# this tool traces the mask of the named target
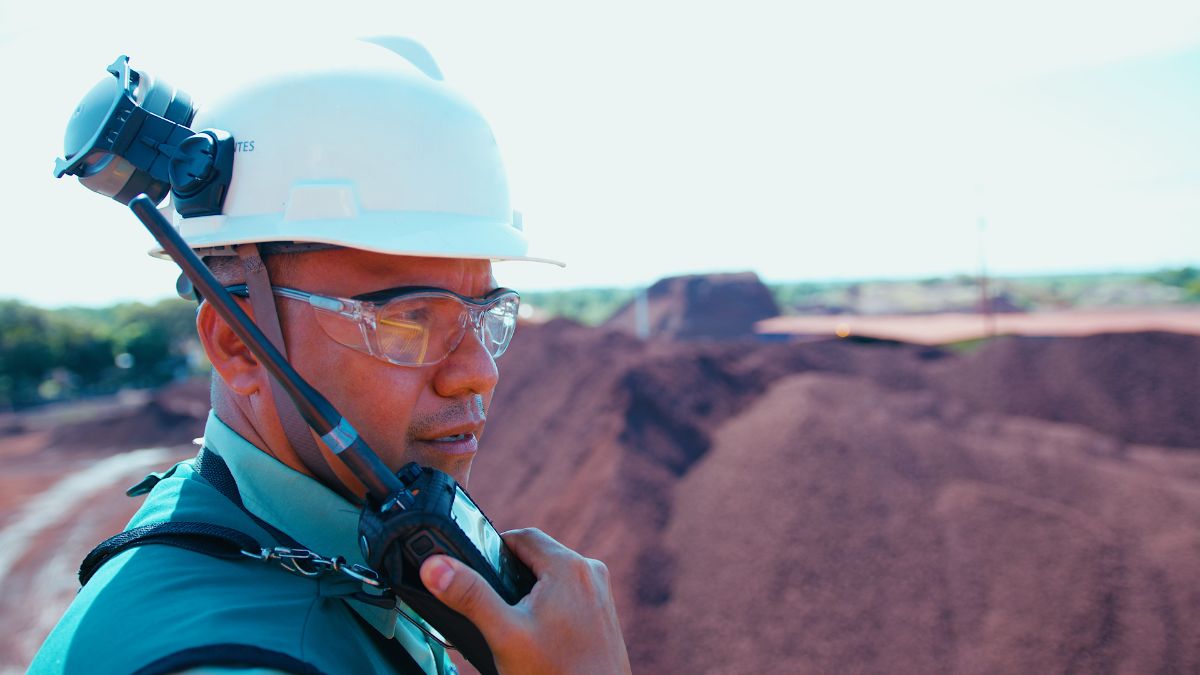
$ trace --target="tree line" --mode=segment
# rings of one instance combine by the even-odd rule
[[[96,309],[85,308],[43,309],[14,300],[0,300],[0,410],[22,408],[47,402],[114,392],[125,387],[154,387],[190,373],[208,371],[195,334],[195,304],[170,298],[151,305],[131,303]]]

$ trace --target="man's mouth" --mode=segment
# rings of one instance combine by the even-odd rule
[[[473,434],[466,433],[457,434],[433,439],[433,442],[457,442],[469,438],[473,438]]]
[[[478,449],[478,440],[474,432],[462,432],[428,439],[421,439],[421,443],[439,453],[458,455],[475,454]]]

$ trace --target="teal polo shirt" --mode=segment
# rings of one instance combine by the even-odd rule
[[[32,661],[30,673],[126,673],[160,664],[177,664],[174,670],[206,666],[205,655],[244,653],[281,655],[280,667],[330,673],[393,673],[369,629],[402,645],[427,674],[453,675],[456,671],[442,647],[413,624],[424,623],[404,605],[383,609],[348,597],[367,588],[337,573],[309,579],[284,570],[276,562],[230,561],[165,545],[146,545],[125,551],[108,561],[82,589]],[[365,564],[357,543],[358,508],[315,480],[292,469],[258,449],[210,413],[202,444],[225,460],[247,510],[325,558],[341,555],[350,563]],[[277,543],[245,513],[201,477],[188,460],[142,482],[153,487],[126,529],[168,521],[206,522],[242,531],[269,548]]]

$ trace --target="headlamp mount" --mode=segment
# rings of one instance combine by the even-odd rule
[[[231,180],[235,145],[231,133],[211,128],[195,133],[189,126],[198,110],[188,94],[145,72],[131,68],[127,56],[121,55],[106,69],[113,77],[104,79],[93,88],[77,106],[66,130],[64,157],[56,159],[54,176],[75,175],[85,187],[125,204],[141,193],[147,194],[157,205],[171,192],[174,209],[184,217],[219,215]]]

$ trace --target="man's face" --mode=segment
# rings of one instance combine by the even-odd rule
[[[455,350],[438,364],[416,367],[394,365],[334,342],[321,328],[307,303],[277,298],[290,363],[335,406],[393,471],[411,460],[441,470],[465,486],[498,377],[495,362],[470,329]],[[350,249],[340,249],[296,255],[272,275],[272,283],[322,295],[346,297],[402,286],[433,286],[471,297],[481,297],[496,287],[489,261],[395,256]],[[443,440],[465,433],[463,440]]]

